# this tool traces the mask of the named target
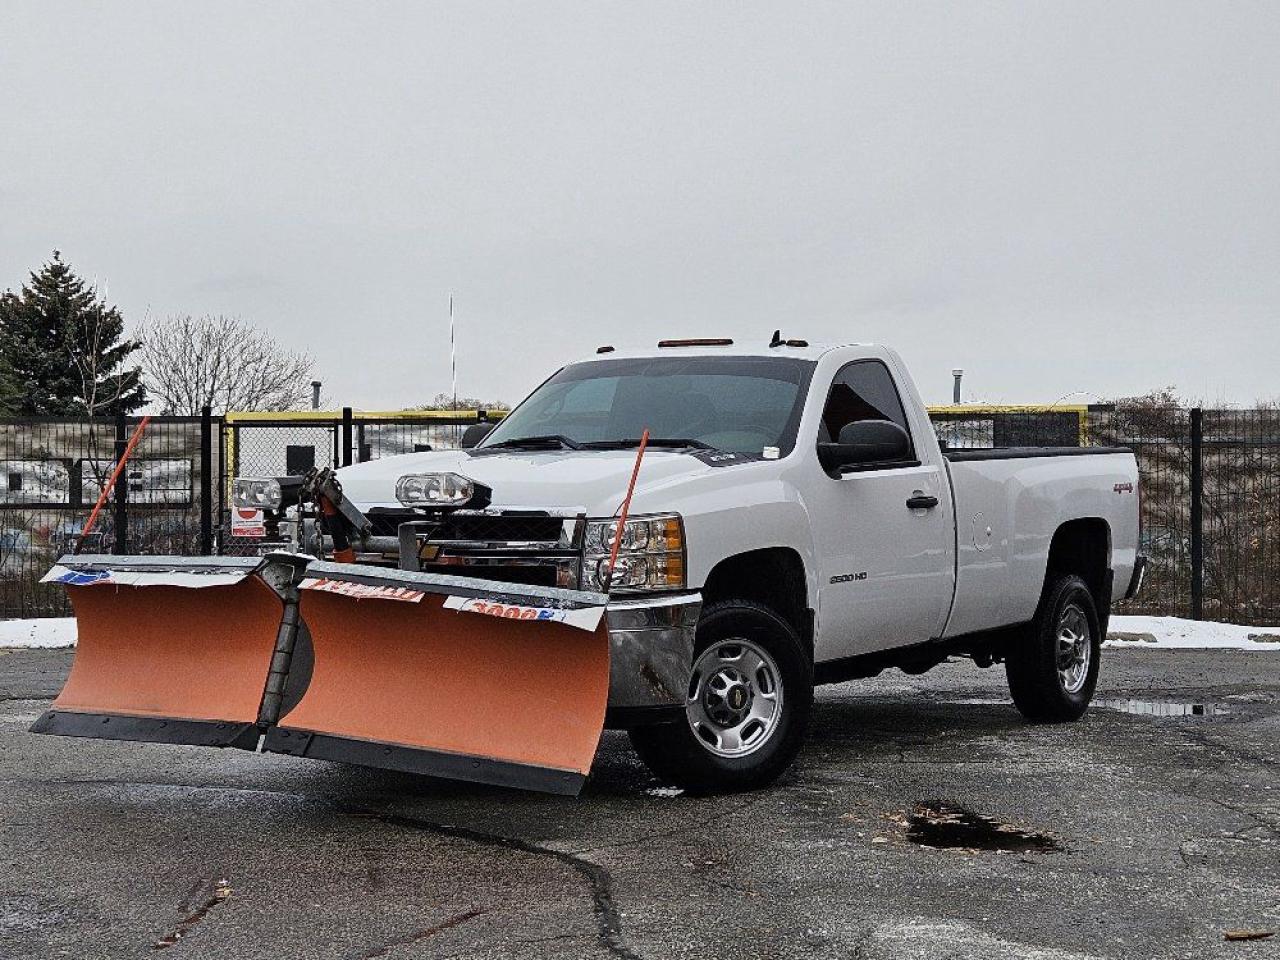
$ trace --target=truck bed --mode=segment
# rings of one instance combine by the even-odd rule
[[[956,534],[956,591],[946,637],[1030,621],[1039,600],[1053,536],[1064,524],[1081,521],[1105,526],[1109,566],[1121,588],[1128,583],[1136,561],[1138,520],[1137,463],[1130,449],[1111,447],[1005,448],[949,451],[945,457],[953,491]]]

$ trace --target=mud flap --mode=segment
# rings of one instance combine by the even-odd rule
[[[37,733],[106,739],[256,748],[259,731],[256,726],[282,618],[282,598],[259,576],[260,558],[212,558],[84,556],[62,558],[43,580],[65,584],[77,619],[78,639],[74,662],[65,686],[49,710],[30,728]]]
[[[463,780],[573,795],[582,788],[602,731],[609,684],[609,637],[603,614],[608,599],[602,594],[318,562],[309,565],[299,593],[300,614],[309,629],[313,655],[311,678],[299,701],[267,733],[263,749],[300,756],[342,761]]]

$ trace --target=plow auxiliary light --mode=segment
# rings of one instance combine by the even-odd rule
[[[252,509],[279,510],[283,499],[281,484],[277,478],[235,478],[233,484],[233,502],[236,507]]]
[[[457,473],[444,473],[414,474],[401,476],[396,483],[396,499],[406,507],[425,506],[460,506],[472,500],[475,494],[475,485],[473,481]]]

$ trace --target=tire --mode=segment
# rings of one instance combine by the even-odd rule
[[[1010,650],[1006,659],[1006,675],[1010,692],[1017,708],[1025,718],[1033,722],[1050,723],[1077,720],[1084,714],[1093,696],[1100,666],[1101,626],[1093,596],[1085,582],[1076,575],[1060,575],[1050,580],[1043,595],[1029,634]]]
[[[743,791],[767,786],[787,769],[799,752],[808,723],[813,696],[813,662],[794,627],[770,608],[752,601],[734,600],[713,603],[703,609],[697,628],[694,662],[688,686],[685,717],[678,721],[630,729],[630,740],[646,766],[660,779],[697,794]],[[771,701],[777,705],[769,720],[761,719]],[[757,659],[764,672],[753,668]]]

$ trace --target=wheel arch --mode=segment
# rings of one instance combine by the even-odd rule
[[[1092,594],[1100,616],[1105,620],[1111,599],[1111,561],[1112,539],[1110,524],[1102,517],[1084,517],[1064,522],[1057,528],[1050,543],[1043,589],[1047,590],[1057,577],[1066,574],[1076,574],[1087,584]]]
[[[804,563],[798,551],[791,547],[775,546],[747,551],[723,558],[711,569],[701,590],[704,604],[708,605],[722,600],[739,599],[752,600],[767,606],[794,626],[812,658],[814,639],[814,613],[808,602],[808,583]]]

